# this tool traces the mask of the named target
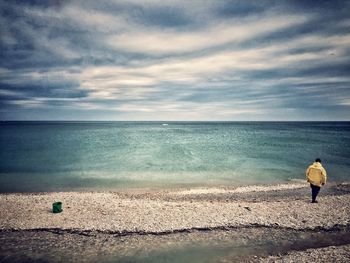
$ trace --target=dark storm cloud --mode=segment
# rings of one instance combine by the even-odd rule
[[[350,29],[349,1],[135,1],[53,1],[0,1],[1,38],[0,43],[0,114],[2,119],[124,119],[247,120],[289,119],[300,120],[322,113],[322,119],[347,119],[350,106],[350,55]]]

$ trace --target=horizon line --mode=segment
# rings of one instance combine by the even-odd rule
[[[350,122],[350,120],[0,120],[0,122],[165,122],[163,123],[170,122],[223,122],[316,122]]]

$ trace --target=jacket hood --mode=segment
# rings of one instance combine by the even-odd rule
[[[321,163],[317,162],[314,162],[311,166],[311,167],[318,168],[322,168],[323,167]]]

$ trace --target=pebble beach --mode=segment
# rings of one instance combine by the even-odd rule
[[[5,238],[11,233],[31,233],[35,232],[43,234],[52,233],[70,235],[83,235],[87,236],[106,235],[116,238],[128,236],[161,236],[179,233],[206,232],[222,231],[227,232],[251,228],[275,229],[283,231],[308,231],[313,233],[339,231],[346,237],[350,235],[348,231],[350,223],[350,184],[330,184],[323,188],[316,204],[310,204],[309,187],[305,182],[292,182],[288,184],[238,187],[171,189],[156,190],[146,189],[118,192],[68,192],[0,194],[0,227],[4,244],[10,245],[10,240]],[[249,261],[275,262],[274,260],[281,262],[292,262],[294,255],[307,259],[317,252],[310,252],[306,246],[304,251],[285,251],[284,256],[289,260],[283,261],[281,254],[276,257],[273,253],[261,255],[257,258],[248,257]],[[350,241],[345,238],[341,245],[331,248],[332,253],[324,253],[330,260],[336,249],[341,249],[339,262],[345,262],[350,259],[349,248]],[[60,200],[63,204],[63,212],[56,214],[52,213],[52,203]],[[0,254],[6,258],[5,254],[12,254],[7,250],[2,249]],[[228,262],[229,257],[217,261]],[[322,249],[312,246],[315,251]]]

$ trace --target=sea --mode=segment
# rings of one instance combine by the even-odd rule
[[[305,169],[317,158],[321,158],[323,164],[328,173],[328,182],[350,182],[350,122],[165,122],[128,122],[34,121],[1,121],[0,126],[0,192],[33,192],[103,190],[117,190],[139,188],[167,188],[207,186],[239,186],[243,185],[285,183],[294,180],[305,180]]]

